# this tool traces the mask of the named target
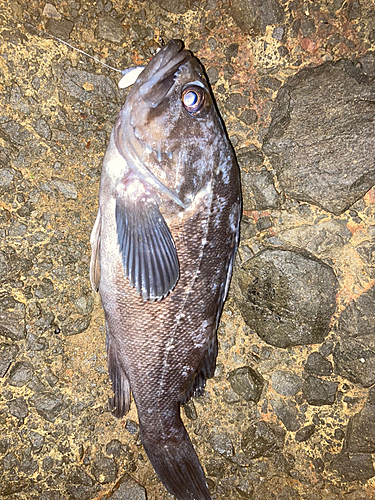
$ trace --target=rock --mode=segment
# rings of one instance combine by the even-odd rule
[[[62,395],[56,392],[52,393],[47,392],[43,392],[43,393],[35,395],[30,398],[30,401],[33,405],[38,413],[42,417],[47,421],[54,422],[55,420],[65,407],[66,406]]]
[[[293,401],[286,401],[283,399],[274,397],[269,400],[274,411],[277,416],[283,423],[287,430],[294,432],[298,430],[301,425],[300,421],[302,417],[298,411],[296,405]]]
[[[98,26],[96,33],[99,39],[106,40],[113,43],[120,43],[125,36],[125,32],[124,27],[121,22],[109,16],[99,18]]]
[[[323,357],[319,352],[314,352],[309,355],[305,364],[304,369],[308,372],[314,375],[323,376],[327,376],[331,375],[333,371],[333,367],[331,362]]]
[[[0,335],[15,340],[22,340],[26,336],[25,319],[25,305],[17,301],[11,295],[5,295],[0,301]]]
[[[119,458],[122,452],[122,444],[119,440],[115,439],[114,439],[109,443],[107,444],[106,449],[106,453],[109,455],[111,455],[117,458]]]
[[[138,423],[130,419],[127,419],[125,426],[125,428],[130,434],[135,435],[139,432],[139,427]]]
[[[25,418],[28,414],[28,409],[27,404],[24,398],[20,397],[15,399],[8,402],[7,401],[7,405],[9,409],[10,414],[20,419],[21,419]]]
[[[326,381],[316,377],[312,376],[308,376],[304,382],[303,387],[303,393],[305,398],[310,405],[320,406],[325,405],[332,405],[336,398],[336,394],[338,386],[338,383],[334,382]]]
[[[247,458],[252,459],[258,458],[264,456],[268,456],[273,453],[277,452],[283,448],[286,432],[282,428],[275,424],[270,422],[261,421],[250,427],[243,433],[242,440],[242,448]]]
[[[31,445],[32,449],[35,453],[39,452],[42,448],[44,444],[45,439],[42,435],[37,432],[33,431],[30,431],[29,438]]]
[[[340,336],[344,339],[350,337],[365,341],[371,348],[375,349],[375,310],[374,306],[375,300],[375,287],[371,287],[370,289],[364,292],[356,299],[350,302],[341,314],[338,322],[337,331]]]
[[[284,22],[285,14],[283,8],[277,0],[233,0],[230,13],[236,23],[241,29],[245,33],[252,35],[259,34],[265,34],[266,27],[269,25],[279,25]]]
[[[349,482],[356,481],[362,481],[364,482],[375,476],[375,471],[373,465],[371,454],[360,453],[352,455],[348,455],[346,452],[335,456],[331,464],[332,469],[336,471]]]
[[[35,122],[34,129],[37,133],[39,135],[43,138],[47,140],[51,140],[52,136],[52,133],[50,127],[44,118],[40,118]]]
[[[74,25],[70,20],[64,19],[59,20],[51,17],[46,21],[46,31],[57,37],[67,41],[69,40],[70,34],[73,29]]]
[[[190,6],[191,0],[156,0],[160,7],[168,12],[170,12],[176,14],[183,14],[187,12],[190,8]]]
[[[272,121],[267,135],[264,140],[263,151],[269,156],[281,186],[285,193],[292,198],[311,203],[337,215],[344,212],[367,192],[375,183],[375,173],[372,160],[368,153],[369,146],[373,141],[373,128],[372,124],[373,110],[370,102],[375,94],[375,83],[348,61],[342,60],[335,64],[327,63],[319,67],[303,69],[279,90],[272,113]]]
[[[52,184],[57,190],[63,194],[66,199],[77,199],[77,195],[78,196],[76,187],[71,183],[67,181],[59,179],[52,179]]]
[[[234,392],[240,396],[247,401],[251,401],[258,402],[260,398],[264,383],[262,376],[252,368],[248,366],[247,366],[234,370],[228,374],[228,379]]]
[[[293,373],[285,370],[277,370],[272,373],[271,377],[271,381],[273,389],[279,394],[283,396],[287,396],[292,397],[302,389],[303,382],[301,378]]]
[[[282,200],[281,195],[276,191],[273,180],[273,175],[264,167],[260,172],[253,170],[249,172],[243,171],[241,176],[242,180],[242,186],[244,210],[249,211],[255,210],[260,211],[280,207]]]
[[[21,387],[28,383],[32,379],[34,371],[33,366],[30,362],[26,361],[19,361],[13,365],[10,371],[8,379],[8,383],[13,386]]]
[[[315,425],[313,424],[312,424],[300,429],[296,432],[295,439],[298,442],[303,442],[309,439],[314,433],[316,429]]]
[[[17,354],[19,350],[17,346],[15,345],[8,344],[4,343],[0,343],[0,377],[4,377],[9,368],[11,364],[16,358]]]
[[[91,470],[92,473],[96,479],[100,484],[104,484],[109,483],[115,481],[117,473],[117,468],[115,460],[113,458],[101,457],[93,461],[93,466]]]
[[[335,366],[335,373],[344,377],[353,382],[361,385],[364,387],[369,387],[375,383],[375,350],[370,349],[367,344],[356,339],[351,339],[349,338],[344,341],[337,344],[334,350],[333,355]]]
[[[82,468],[76,467],[70,474],[68,479],[68,483],[72,484],[88,486],[92,486],[93,484],[93,480]]]
[[[211,435],[210,442],[213,449],[221,455],[226,456],[224,457],[229,457],[233,455],[233,445],[231,440],[229,436],[225,434],[221,433],[216,429],[215,432]]]
[[[145,489],[128,475],[126,474],[122,479],[119,488],[108,498],[111,500],[146,500],[146,494]]]
[[[375,418],[375,404],[371,404],[371,402],[367,401],[362,410],[353,416],[350,420],[347,429],[346,438],[344,444],[343,449],[349,453],[375,453],[375,428],[374,424]]]
[[[272,345],[282,347],[320,343],[329,332],[330,328],[330,321],[335,309],[335,298],[338,288],[338,283],[332,268],[320,260],[307,253],[295,249],[269,248],[260,252],[250,259],[246,261],[237,274],[237,278],[240,290],[237,297],[238,304],[245,321],[263,340]]]

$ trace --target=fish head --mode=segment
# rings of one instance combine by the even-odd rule
[[[179,40],[172,40],[158,52],[138,77],[127,98],[115,126],[115,143],[120,153],[126,160],[131,170],[142,180],[154,185],[162,193],[184,207],[188,207],[196,194],[211,178],[218,152],[227,141],[203,68],[193,54],[183,48],[183,43]]]

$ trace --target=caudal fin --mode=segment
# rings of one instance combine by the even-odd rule
[[[143,445],[148,456],[155,470],[166,489],[179,500],[212,500],[208,490],[204,473],[189,437],[181,422],[178,431],[168,438],[161,439],[149,432],[142,432],[142,425],[141,428],[141,436]]]

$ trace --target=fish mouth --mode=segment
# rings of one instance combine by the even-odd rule
[[[133,95],[138,93],[149,107],[154,108],[159,105],[172,89],[180,67],[193,57],[189,51],[183,49],[183,42],[180,40],[171,40],[168,44],[161,49],[154,57],[139,76],[131,92]],[[114,129],[114,137],[116,146],[119,152],[124,158],[135,175],[145,182],[154,187],[160,192],[166,195],[183,208],[189,207],[179,197],[176,193],[167,188],[146,166],[139,157],[134,147],[134,142],[140,140],[131,124],[131,106],[127,106],[125,103],[116,122]],[[161,153],[157,150],[157,155],[158,161],[161,160]],[[144,145],[147,149],[148,145]]]

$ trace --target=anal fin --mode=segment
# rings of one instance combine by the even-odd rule
[[[125,373],[118,360],[114,343],[110,338],[109,334],[107,333],[106,345],[107,349],[107,361],[109,374],[112,384],[112,389],[114,396],[108,399],[109,407],[110,411],[118,418],[122,417],[129,411],[130,405],[130,395],[131,393],[129,381]]]

